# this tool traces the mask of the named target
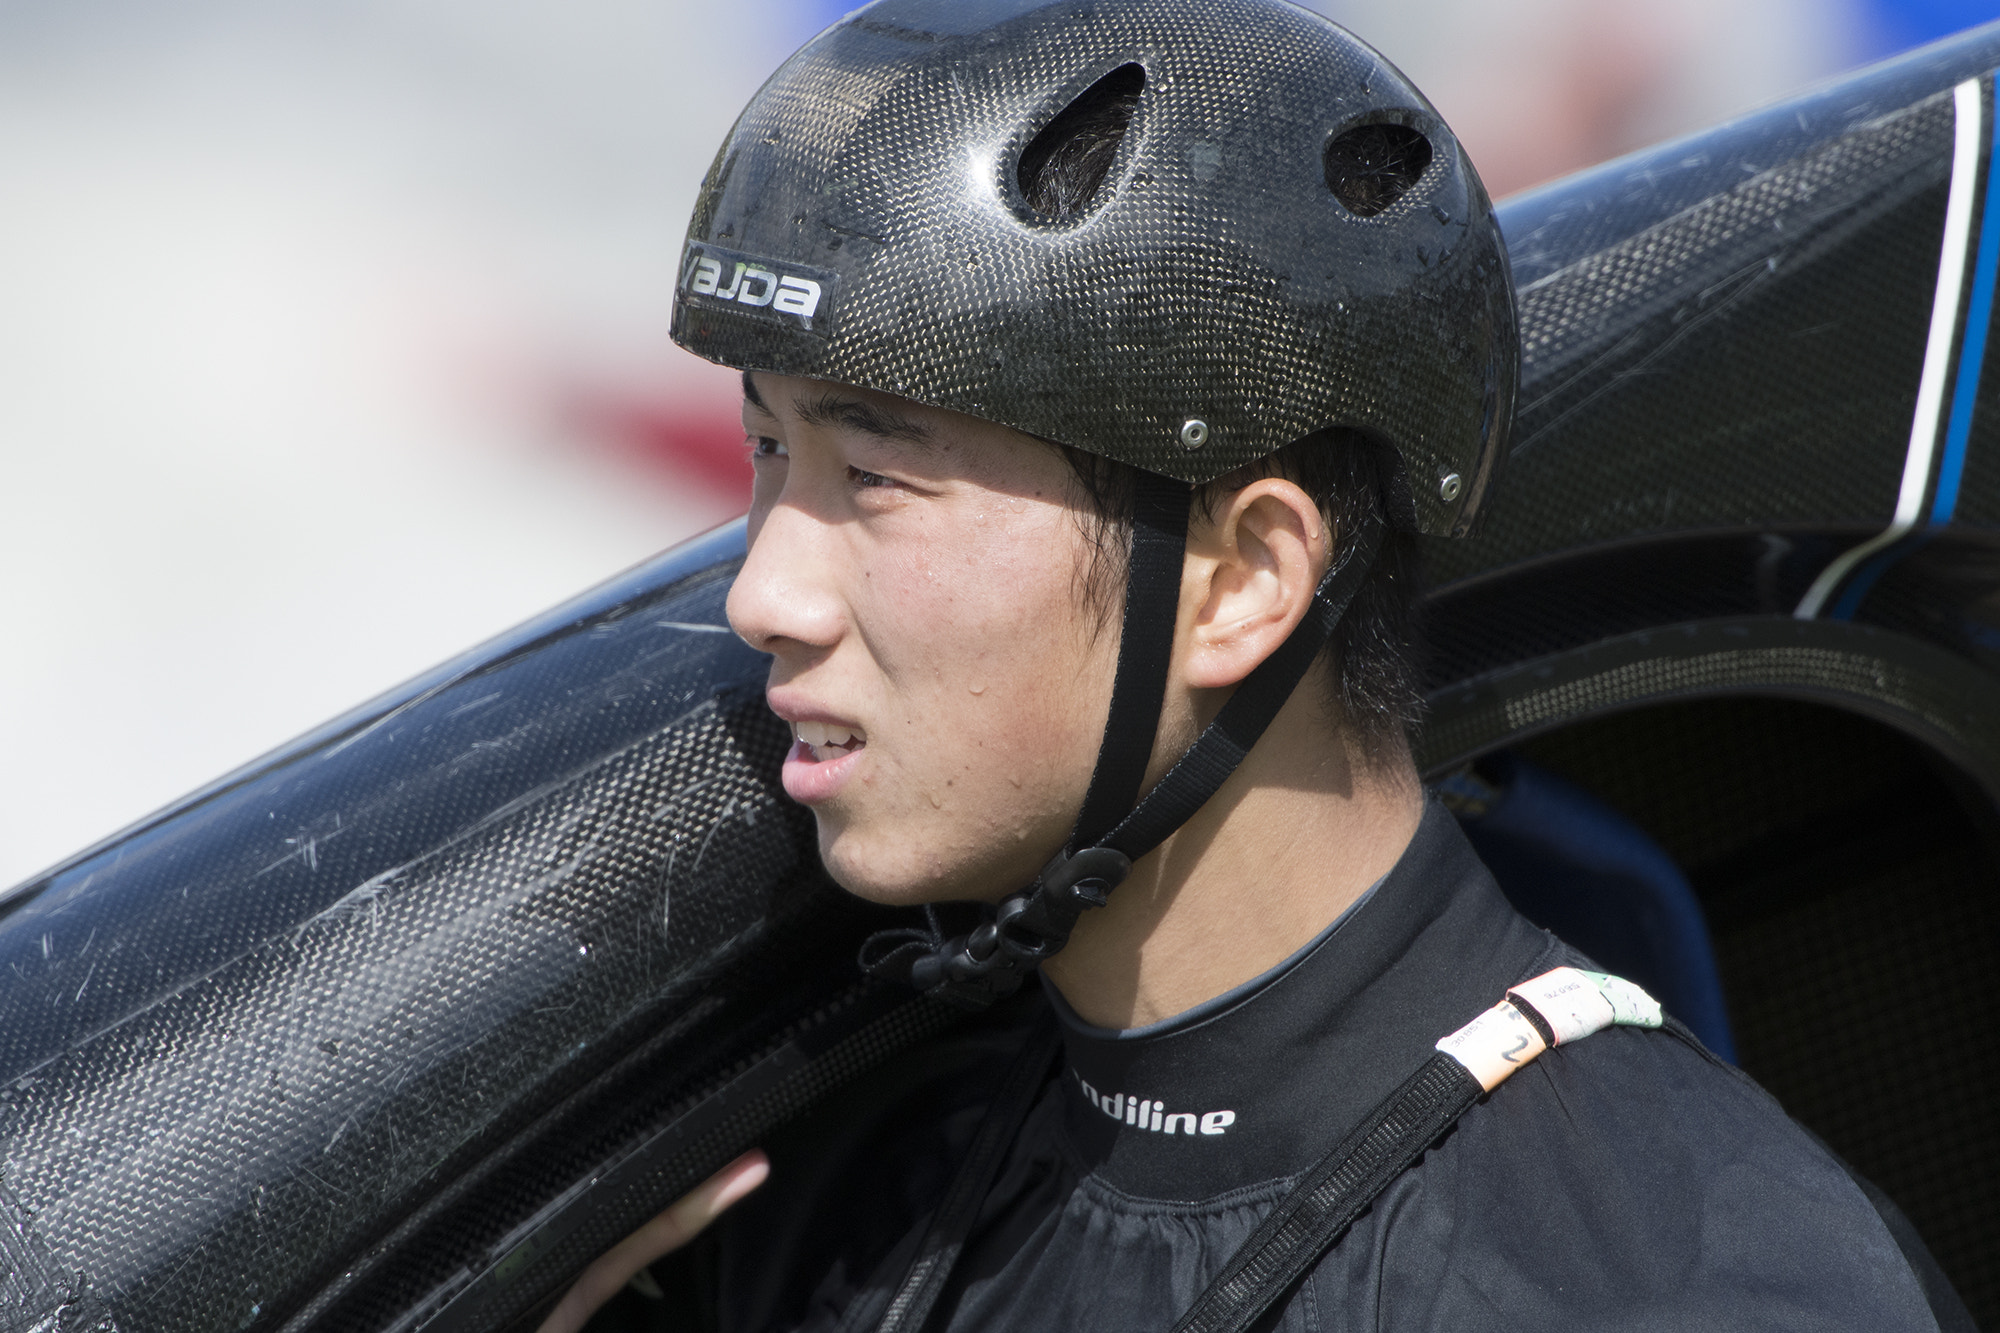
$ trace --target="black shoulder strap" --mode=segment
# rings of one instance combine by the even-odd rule
[[[1243,1333],[1290,1290],[1367,1208],[1477,1101],[1548,1048],[1583,1038],[1612,1024],[1660,1027],[1663,1015],[1651,997],[1622,979],[1560,966],[1507,991],[1504,1000],[1437,1044],[1436,1053],[1295,1184],[1177,1323],[1172,1333]]]
[[[1175,1328],[1173,1333],[1221,1333],[1248,1329],[1337,1241],[1351,1223],[1484,1093],[1479,1081],[1456,1059],[1438,1052],[1305,1176],[1243,1244]]]
[[[1291,1289],[1397,1177],[1401,1175],[1483,1095],[1481,1084],[1456,1060],[1440,1052],[1305,1176],[1239,1249],[1186,1315],[1174,1325],[1173,1333],[1242,1333]],[[1807,1134],[1850,1176],[1879,1215],[1908,1262],[1943,1333],[1974,1333],[1976,1326],[1965,1305],[1907,1218],[1886,1195],[1807,1130]],[[1661,1025],[1665,1031],[1722,1065],[1681,1023],[1668,1017]],[[1540,1027],[1541,1015],[1521,1006]]]

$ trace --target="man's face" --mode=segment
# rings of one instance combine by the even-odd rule
[[[1060,846],[1083,799],[1107,711],[1116,651],[1116,630],[1100,634],[1080,595],[1085,542],[1071,499],[1071,471],[1058,452],[1010,429],[870,391],[759,373],[743,408],[756,471],[747,560],[727,599],[730,624],[751,646],[773,654],[767,699],[796,737],[783,771],[787,792],[815,811],[823,859],[837,881],[862,897],[896,903],[999,897],[1024,886]]]

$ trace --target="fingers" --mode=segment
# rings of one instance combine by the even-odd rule
[[[645,1266],[689,1242],[725,1210],[761,1184],[769,1175],[769,1162],[762,1150],[752,1150],[735,1160],[596,1260],[582,1274],[538,1329],[538,1333],[576,1333],[591,1315]]]

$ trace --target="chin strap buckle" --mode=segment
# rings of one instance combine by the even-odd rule
[[[1097,846],[1053,859],[1029,889],[1006,898],[979,927],[958,938],[936,941],[920,951],[905,946],[881,957],[869,970],[878,973],[902,971],[909,984],[934,997],[968,1007],[982,1007],[1016,992],[1028,973],[1063,947],[1083,911],[1105,905],[1111,892],[1130,874],[1131,859],[1113,848]]]

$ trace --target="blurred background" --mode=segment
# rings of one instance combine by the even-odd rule
[[[679,246],[698,180],[737,109],[787,53],[850,6],[797,0],[0,0],[0,890],[349,706],[744,508],[746,475],[732,376],[674,349],[667,333]],[[1740,112],[1824,77],[2000,15],[2000,0],[1321,0],[1318,6],[1378,46],[1436,100],[1498,196]]]

